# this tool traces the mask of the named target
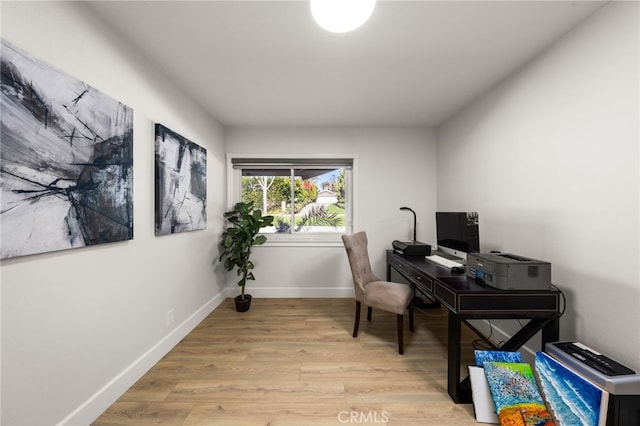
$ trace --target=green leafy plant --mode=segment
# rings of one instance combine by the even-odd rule
[[[333,227],[336,228],[344,223],[343,219],[336,212],[329,212],[324,205],[315,204],[310,206],[306,213],[302,216],[296,227],[296,231],[299,231],[306,227],[317,226]]]
[[[220,256],[219,260],[224,262],[224,266],[227,271],[231,271],[235,268],[240,279],[237,284],[241,289],[241,299],[244,300],[245,296],[245,286],[248,280],[256,280],[252,271],[254,265],[250,258],[251,254],[251,250],[253,246],[264,244],[267,240],[266,236],[258,234],[262,227],[270,226],[273,222],[273,215],[262,216],[261,210],[255,208],[253,202],[237,202],[232,210],[223,214],[229,225],[222,235],[222,246],[223,250]]]

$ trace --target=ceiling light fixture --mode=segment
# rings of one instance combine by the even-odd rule
[[[375,6],[376,0],[310,0],[312,16],[321,27],[330,32],[341,33],[352,31],[359,27],[367,21],[371,15]]]

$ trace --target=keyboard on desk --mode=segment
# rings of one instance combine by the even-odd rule
[[[453,268],[454,267],[463,267],[464,265],[462,264],[449,259],[447,259],[438,255],[429,255],[431,256],[426,256],[426,259],[431,260],[431,261],[449,269]]]

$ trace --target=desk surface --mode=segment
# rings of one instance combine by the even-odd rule
[[[468,318],[519,318],[546,317],[559,311],[560,292],[556,290],[502,290],[493,288],[463,274],[454,274],[449,269],[428,260],[423,257],[405,257],[390,250],[387,253],[387,266],[397,271],[423,292],[435,298],[449,309]]]

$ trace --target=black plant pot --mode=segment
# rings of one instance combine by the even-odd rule
[[[239,295],[234,298],[236,308],[237,312],[245,312],[249,310],[250,308],[252,296],[249,294],[245,294],[244,296],[244,300],[242,299],[242,295]]]

